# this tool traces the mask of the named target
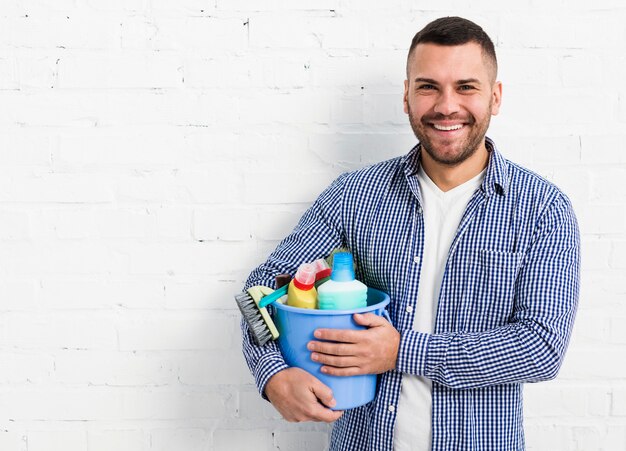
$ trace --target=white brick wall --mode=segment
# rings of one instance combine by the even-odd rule
[[[582,300],[570,350],[558,380],[525,388],[528,450],[626,450],[626,163],[626,11],[621,0],[481,1],[267,0],[7,0],[0,11],[0,363],[0,450],[7,451],[322,450],[328,443],[326,424],[286,424],[257,393],[241,356],[237,309],[232,298],[249,272],[293,226],[302,212],[328,182],[341,172],[405,153],[414,141],[401,105],[406,49],[414,33],[432,18],[460,14],[481,23],[497,43],[505,101],[489,132],[506,155],[555,181],[570,195],[579,217],[583,239]]]

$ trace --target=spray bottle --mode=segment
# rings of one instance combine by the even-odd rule
[[[287,292],[287,305],[294,307],[313,309],[315,309],[317,304],[317,293],[314,286],[316,275],[316,271],[314,266],[307,263],[303,263],[298,268],[295,276],[289,284]]]
[[[333,261],[333,266],[330,280],[321,285],[318,290],[318,301],[319,309],[334,310],[344,310],[360,308],[367,306],[367,286],[361,282],[355,279],[352,254],[348,252],[334,254]]]
[[[319,290],[319,286],[331,279],[330,278],[331,274],[331,269],[328,263],[325,259],[321,258],[316,260],[311,264],[314,266],[316,273],[315,284],[315,288]]]

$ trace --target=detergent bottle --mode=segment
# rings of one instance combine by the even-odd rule
[[[288,286],[287,295],[287,305],[294,307],[313,309],[315,309],[317,304],[317,292],[314,286],[316,275],[316,270],[314,266],[307,263],[303,263],[298,268],[295,276]]]
[[[330,278],[331,274],[331,269],[329,265],[325,259],[321,258],[316,260],[312,263],[316,271],[315,288],[319,290],[319,286],[331,279]]]
[[[355,279],[352,254],[348,252],[336,253],[333,258],[333,265],[330,280],[319,286],[318,291],[318,303],[319,309],[331,310],[346,310],[367,307],[367,286],[361,282]]]

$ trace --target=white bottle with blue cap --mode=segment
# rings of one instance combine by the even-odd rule
[[[338,253],[333,256],[333,265],[330,280],[319,286],[318,291],[318,308],[328,310],[348,310],[365,307],[367,306],[367,286],[361,282],[355,279],[353,259],[351,253],[347,252]]]

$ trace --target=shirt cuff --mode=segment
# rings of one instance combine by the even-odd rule
[[[256,385],[259,392],[264,399],[269,401],[265,393],[265,387],[270,378],[280,371],[289,368],[280,354],[268,354],[259,359],[256,368],[254,372]]]
[[[426,363],[426,356],[431,335],[424,333],[411,330],[401,332],[400,347],[399,348],[396,368],[399,372],[416,375],[424,375]]]

